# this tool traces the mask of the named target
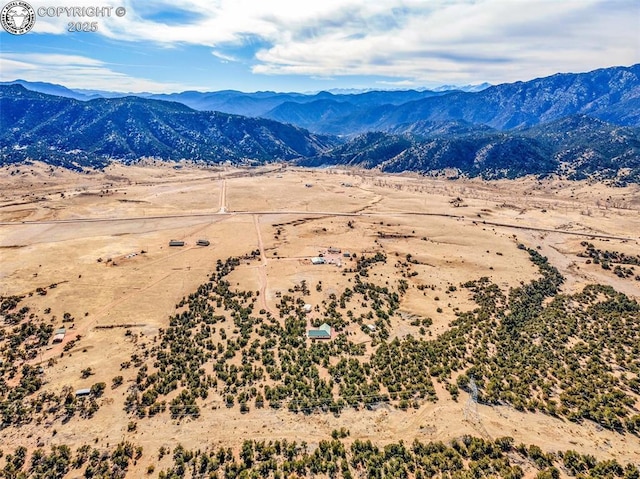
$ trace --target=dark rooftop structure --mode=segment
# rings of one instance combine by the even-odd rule
[[[211,242],[205,239],[199,239],[196,244],[199,246],[209,246]]]
[[[185,243],[184,241],[174,240],[170,240],[169,245],[169,246],[180,247],[185,245]]]

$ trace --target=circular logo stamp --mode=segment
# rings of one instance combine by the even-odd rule
[[[20,0],[16,0],[10,2],[3,7],[0,13],[0,22],[5,31],[14,35],[21,35],[30,31],[34,26],[36,18],[35,12],[31,5],[24,1]]]

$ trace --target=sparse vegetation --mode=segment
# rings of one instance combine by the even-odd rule
[[[83,259],[60,272],[44,261],[37,245],[7,290],[21,293],[0,298],[0,477],[287,477],[627,477],[640,477],[632,454],[640,438],[640,313],[633,274],[637,268],[632,241],[612,239],[625,229],[609,226],[622,217],[638,222],[627,210],[619,216],[612,205],[634,205],[627,192],[615,193],[583,219],[610,227],[611,241],[598,234],[582,245],[581,262],[573,256],[578,228],[551,255],[567,279],[540,253],[550,251],[544,235],[500,227],[502,209],[524,220],[524,207],[550,212],[542,222],[562,214],[546,184],[540,197],[523,196],[523,202],[487,199],[498,187],[470,191],[472,182],[374,177],[356,178],[357,189],[340,190],[346,210],[358,210],[358,217],[312,214],[297,215],[269,228],[273,215],[253,215],[265,242],[258,247],[253,235],[226,238],[233,222],[250,224],[248,215],[221,215],[214,226],[203,220],[202,236],[211,235],[215,248],[169,252],[164,241],[159,249],[151,234],[136,246],[137,235],[113,236],[114,248],[95,249],[100,237],[79,248]],[[176,189],[188,186],[193,206],[202,185],[208,199],[225,172],[176,185]],[[104,182],[94,197],[110,207],[124,193],[115,174],[116,186]],[[334,189],[324,178],[310,178],[319,212]],[[494,431],[513,419],[512,438],[484,439],[465,435]],[[70,188],[56,188],[53,200],[71,208],[81,193]],[[480,418],[461,423],[470,407],[471,384],[477,385]],[[543,432],[555,424],[576,435],[553,443]],[[331,340],[310,340],[307,331],[326,323],[332,328]],[[427,214],[384,216],[406,201]],[[231,211],[251,211],[249,200],[235,194],[227,204]],[[96,294],[95,300],[75,304],[79,285]],[[150,253],[125,262],[123,254],[144,247]],[[595,276],[629,294],[625,295],[604,284],[581,285]],[[329,264],[313,267],[307,258],[322,253]],[[67,327],[64,341],[51,342],[55,329]],[[540,182],[526,178],[522,187],[535,191]],[[347,173],[306,171],[304,175],[342,175]],[[130,185],[129,198],[144,184]],[[518,245],[518,237],[540,244]],[[278,206],[280,192],[273,192],[272,204]],[[2,248],[0,254],[14,255],[14,249]],[[401,191],[386,198],[380,191]],[[189,286],[198,274],[202,285]],[[454,216],[440,218],[439,208]],[[52,248],[68,252],[62,242]],[[461,199],[455,210],[449,199]],[[562,238],[561,225],[552,238]],[[117,271],[104,265],[119,262]],[[127,278],[141,282],[134,289]]]
[[[634,464],[620,464],[617,460],[602,461],[570,451],[554,453],[544,453],[536,446],[515,445],[511,437],[501,437],[492,441],[467,435],[448,443],[415,441],[408,443],[401,441],[381,446],[357,439],[349,444],[334,435],[332,439],[322,440],[313,449],[305,442],[290,442],[286,440],[264,441],[245,440],[236,455],[230,448],[221,447],[195,451],[185,450],[180,444],[173,451],[173,465],[159,472],[159,479],[210,477],[314,477],[318,476],[347,479],[357,477],[384,478],[401,477],[495,477],[509,479],[525,477],[525,469],[539,477],[559,477],[559,467],[578,477],[637,477],[639,470]]]
[[[591,419],[612,430],[637,432],[639,417],[633,410],[640,365],[634,346],[640,343],[639,304],[605,286],[591,286],[571,298],[557,293],[564,279],[535,249],[526,249],[540,271],[541,278],[509,291],[507,296],[486,278],[462,284],[477,304],[476,310],[458,314],[449,332],[430,340],[410,336],[388,342],[389,320],[395,314],[406,285],[400,282],[398,292],[363,280],[377,264],[386,262],[385,254],[359,257],[353,276],[354,286],[322,303],[321,316],[311,322],[316,326],[325,321],[338,332],[352,323],[374,323],[375,332],[368,329],[375,347],[370,355],[342,334],[329,343],[307,343],[303,296],[309,293],[305,282],[289,290],[277,305],[280,318],[254,312],[255,296],[250,292],[232,290],[225,278],[239,263],[234,257],[218,264],[214,277],[177,306],[184,310],[172,318],[169,329],[162,332],[160,344],[150,350],[153,360],[138,368],[137,390],[127,398],[127,410],[143,418],[161,397],[178,390],[170,405],[172,418],[200,415],[199,403],[213,392],[226,396],[226,407],[239,406],[243,412],[250,412],[249,403],[307,413],[317,410],[338,413],[345,407],[362,407],[388,402],[402,409],[419,406],[421,400],[437,401],[432,379],[442,382],[455,399],[473,375],[480,389],[480,400],[487,403],[508,403],[520,410],[539,411],[577,421]],[[368,303],[369,312],[358,317],[341,313],[349,304]],[[612,374],[602,358],[628,372],[623,378]],[[215,325],[230,322],[233,335],[216,334]],[[471,336],[478,338],[472,344],[464,339]],[[429,326],[429,320],[414,325]],[[458,291],[452,284],[447,291]]]
[[[72,471],[75,476],[81,474],[86,478],[105,478],[124,479],[131,463],[141,457],[142,449],[127,441],[123,441],[115,446],[114,450],[102,450],[86,445],[81,445],[74,454],[68,445],[53,445],[49,453],[40,448],[34,450],[27,462],[27,449],[21,446],[4,456],[4,465],[0,472],[0,477],[9,478],[62,478]]]
[[[578,256],[588,258],[587,263],[593,262],[595,264],[600,264],[603,270],[611,270],[617,276],[621,278],[631,278],[640,281],[640,271],[636,271],[636,266],[640,266],[640,255],[629,255],[619,252],[598,249],[591,243],[585,241],[580,243],[585,249],[584,253],[579,253]]]

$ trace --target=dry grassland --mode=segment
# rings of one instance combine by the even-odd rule
[[[36,424],[0,430],[0,443],[6,451],[20,444],[31,450],[37,445],[97,443],[106,446],[127,438],[140,445],[154,458],[161,445],[198,448],[208,444],[238,446],[244,438],[305,440],[313,445],[343,425],[351,431],[351,438],[367,438],[384,444],[401,439],[443,440],[481,432],[462,417],[468,394],[453,402],[446,391],[438,390],[439,401],[406,412],[390,408],[344,412],[338,417],[318,412],[307,416],[267,408],[244,414],[224,407],[221,396],[209,396],[198,420],[173,421],[166,414],[138,421],[137,431],[127,432],[129,417],[123,410],[126,386],[134,380],[134,370],[121,370],[121,363],[130,359],[139,342],[150,344],[175,310],[176,303],[206,282],[218,261],[259,251],[259,259],[243,260],[228,278],[233,287],[260,292],[259,307],[275,312],[279,295],[305,280],[310,288],[309,303],[316,305],[349,286],[351,279],[341,271],[355,266],[355,259],[338,256],[341,265],[312,265],[310,259],[332,245],[352,254],[383,251],[389,260],[375,272],[381,284],[399,275],[395,264],[411,255],[409,289],[400,306],[402,314],[433,318],[429,333],[434,338],[447,330],[456,310],[467,311],[475,306],[459,284],[487,275],[505,291],[537,276],[537,270],[517,242],[539,249],[567,279],[562,290],[573,293],[589,282],[607,284],[636,299],[640,298],[640,281],[622,279],[578,256],[586,239],[598,248],[640,254],[640,192],[637,186],[618,188],[548,179],[490,182],[379,175],[372,172],[300,169],[272,167],[250,170],[166,165],[111,166],[103,172],[78,173],[36,164],[0,168],[0,296],[27,295],[24,304],[59,327],[65,312],[74,318],[64,343],[48,347],[37,361],[56,360],[45,371],[45,390],[58,391],[67,384],[76,389],[123,374],[125,386],[104,393],[99,410],[91,421],[75,418],[65,424]],[[640,463],[640,438],[604,430],[587,421],[581,425],[538,413],[519,412],[509,406],[478,406],[483,428],[493,437],[511,435],[517,442],[534,443],[549,451],[573,449],[604,459]],[[418,328],[394,317],[390,336],[418,335]],[[346,330],[356,343],[368,339],[357,327]],[[64,345],[77,334],[82,338],[72,350],[62,355]],[[131,477],[141,477],[150,459],[132,468]],[[96,373],[87,380],[81,379],[81,371],[90,366]],[[170,239],[186,241],[185,247],[169,247]],[[34,292],[57,283],[44,297]],[[197,239],[209,239],[210,247],[196,246]]]

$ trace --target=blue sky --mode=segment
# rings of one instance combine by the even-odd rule
[[[45,0],[27,0],[37,12],[50,7],[113,7],[110,17],[79,17],[38,15],[32,32],[18,36],[0,32],[0,81],[19,79],[57,83],[73,88],[139,92],[210,91],[228,89],[247,91],[313,91],[342,88],[379,89],[431,87],[446,84],[504,83],[550,75],[557,72],[578,72],[616,65],[640,63],[640,2],[634,0],[297,0]],[[67,32],[69,22],[96,22],[97,32]],[[115,7],[125,7],[126,15],[117,17]]]

